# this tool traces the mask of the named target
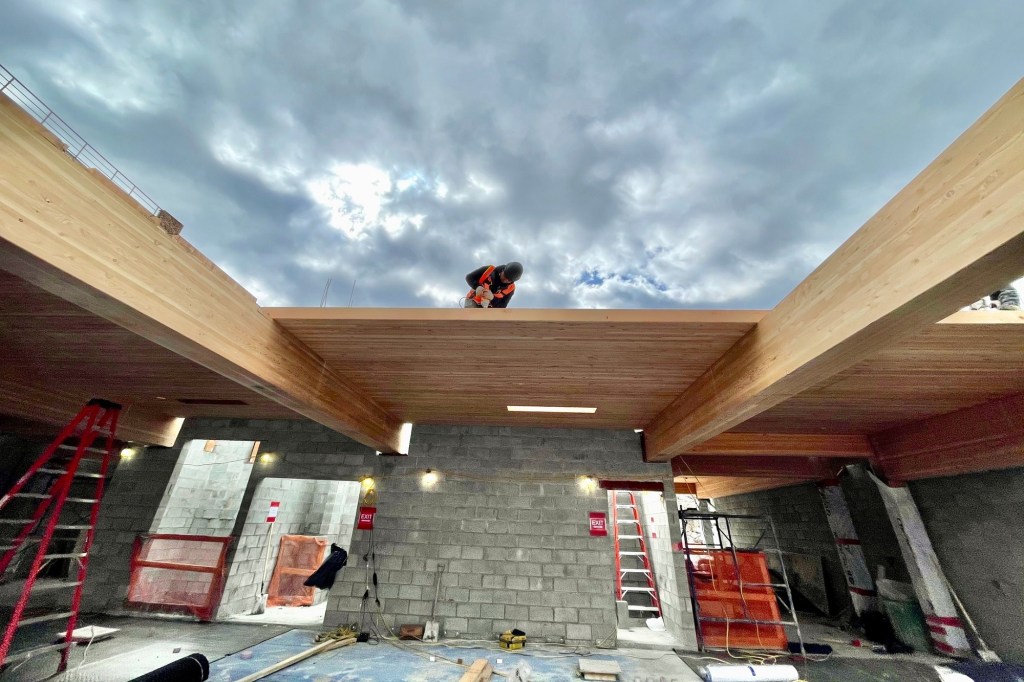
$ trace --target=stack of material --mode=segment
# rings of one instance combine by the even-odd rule
[[[499,637],[499,646],[504,649],[511,650],[516,650],[524,647],[527,639],[525,632],[514,628],[503,633]]]
[[[618,663],[614,661],[607,661],[580,659],[578,663],[580,674],[584,680],[597,680],[614,682],[618,680],[621,673],[621,669]]]

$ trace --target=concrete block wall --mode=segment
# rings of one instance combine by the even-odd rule
[[[161,502],[152,532],[159,533],[222,536],[231,534],[253,464],[248,462],[253,445],[252,441],[232,441],[218,440],[210,453],[205,451],[206,440],[193,440],[185,444],[178,459],[175,472]]]
[[[379,457],[371,450],[310,420],[188,419],[174,449],[167,450],[169,465],[161,481],[151,481],[149,495],[114,492],[108,501],[113,507],[130,506],[137,517],[154,515],[182,444],[193,439],[262,441],[261,451],[274,454],[273,462],[254,465],[232,534],[242,539],[250,513],[265,514],[265,508],[254,501],[259,483],[266,478],[357,481],[368,474],[377,477],[379,492],[376,539],[377,566],[384,621],[389,625],[423,621],[430,611],[437,561],[446,562],[442,598],[436,610],[448,635],[492,637],[495,632],[518,625],[537,638],[565,639],[572,642],[615,641],[613,539],[589,536],[589,511],[609,511],[604,493],[585,494],[576,483],[577,474],[661,481],[672,491],[671,471],[667,464],[643,464],[638,435],[629,431],[416,426],[409,457]],[[369,532],[355,531],[349,561],[330,593],[325,625],[358,622],[365,575],[361,557],[368,549]],[[107,580],[110,596],[95,602],[117,608],[127,585],[127,555],[115,551],[107,562],[125,567]],[[442,481],[433,491],[422,490],[419,477],[427,467],[442,472]],[[252,546],[239,540],[232,548],[229,562],[250,560]],[[674,510],[676,498],[669,492],[664,504]],[[678,526],[669,525],[673,543],[678,541]],[[676,577],[680,590],[685,590],[685,575]],[[148,525],[137,524],[136,532],[148,530]]]
[[[693,628],[692,615],[684,555],[673,550],[673,544],[679,542],[679,522],[676,514],[670,515],[663,495],[651,492],[645,492],[640,495],[640,502],[643,515],[649,556],[655,573],[658,592],[662,607],[662,616],[668,631],[683,639],[688,637]],[[675,536],[670,532],[674,526],[677,530]],[[671,505],[677,508],[677,504],[672,500]]]
[[[49,443],[41,439],[24,438],[13,434],[0,433],[0,494],[6,493],[43,452]],[[13,499],[6,505],[4,513],[5,517],[26,519],[31,517],[36,508],[35,501],[30,499]],[[8,545],[10,539],[16,536],[22,528],[12,525],[1,525],[0,530],[0,545]],[[22,492],[46,492],[47,483],[37,477],[24,488]],[[30,561],[23,561],[20,566],[12,566],[10,570],[15,571],[19,578],[27,576],[30,566]],[[73,551],[73,547],[63,547],[59,551]]]
[[[82,611],[121,612],[127,595],[130,573],[130,559],[135,539],[141,534],[148,533],[156,521],[160,503],[176,468],[179,449],[150,447],[143,449],[131,459],[117,462],[102,501],[83,594]]]
[[[1024,641],[1019,634],[1024,631],[1024,528],[1021,511],[1024,507],[1024,469],[1016,468],[975,474],[946,477],[911,482],[909,486],[943,569],[985,640],[1005,661],[1024,665]]]
[[[445,565],[437,614],[447,635],[490,639],[498,632],[517,626],[534,637],[577,642],[614,641],[616,626],[613,538],[589,536],[589,511],[609,511],[605,491],[586,493],[578,487],[575,476],[586,473],[609,478],[640,476],[671,483],[668,466],[643,464],[637,434],[618,431],[421,426],[414,429],[409,457],[381,458],[378,509],[374,537],[384,622],[391,627],[404,622],[423,622],[430,613],[436,565]],[[358,622],[366,580],[361,556],[369,549],[369,532],[356,531],[352,546],[353,568],[344,572],[329,598],[326,625]],[[419,477],[429,467],[443,476],[436,488],[424,490]]]
[[[822,556],[829,602],[835,614],[850,603],[845,578],[816,484],[809,483],[801,485],[717,499],[714,504],[719,511],[735,513],[770,514],[774,520],[782,549],[785,551]],[[894,533],[877,488],[862,466],[850,466],[839,479],[871,573],[875,575],[879,565],[885,566],[888,578],[906,582],[910,580]],[[739,521],[733,525],[738,529],[737,540],[741,543],[756,542],[761,530]]]
[[[820,496],[814,484],[808,483],[794,486],[715,499],[714,506],[720,512],[737,514],[770,515],[774,522],[779,541],[779,548],[784,551],[818,556],[822,558],[829,604],[833,613],[837,613],[850,602],[844,574]],[[760,540],[760,547],[772,547],[770,532],[761,537],[766,526],[758,521],[732,520],[730,524],[736,546],[753,547]]]
[[[302,535],[321,538],[328,543],[326,552],[330,552],[330,543],[334,542],[347,549],[354,523],[359,487],[358,482],[265,478],[258,483],[249,503],[249,507],[232,561],[218,618],[250,612],[261,594],[265,594],[278,561],[282,535]],[[272,526],[265,521],[271,500],[280,502],[277,520]],[[318,603],[327,596],[317,589],[313,603]]]

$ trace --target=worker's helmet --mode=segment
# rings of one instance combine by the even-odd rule
[[[520,279],[523,273],[523,266],[518,262],[513,261],[505,265],[502,273],[509,281],[514,282]]]

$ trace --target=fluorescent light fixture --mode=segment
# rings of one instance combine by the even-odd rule
[[[507,410],[511,412],[533,412],[556,413],[579,413],[592,414],[596,412],[597,407],[568,407],[546,406],[518,406],[508,405]]]
[[[400,429],[399,440],[399,444],[398,453],[404,455],[408,455],[411,440],[413,425],[412,423],[403,423]]]

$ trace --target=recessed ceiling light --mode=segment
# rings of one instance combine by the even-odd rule
[[[582,413],[591,414],[596,412],[597,407],[566,407],[544,406],[518,406],[508,405],[507,410],[511,412],[535,412],[558,413]]]

